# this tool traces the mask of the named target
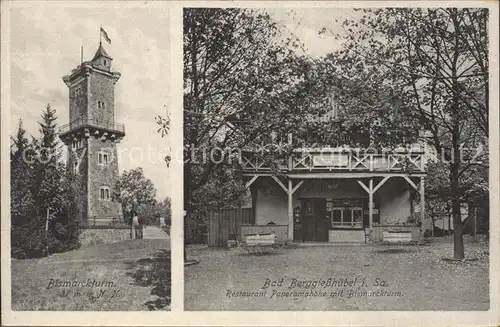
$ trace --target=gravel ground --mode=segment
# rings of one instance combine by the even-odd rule
[[[199,259],[199,264],[185,267],[185,310],[395,310],[489,310],[489,253],[487,241],[471,242],[466,238],[466,257],[477,257],[478,261],[466,262],[446,262],[441,258],[453,256],[452,239],[437,239],[428,246],[383,246],[379,245],[355,246],[337,246],[291,247],[277,250],[267,255],[247,255],[239,249],[223,250],[204,247],[188,247],[188,259]],[[345,280],[354,284],[343,286],[328,286],[328,277],[337,282]],[[291,288],[294,279],[298,281],[319,281],[315,288],[311,282]],[[274,284],[264,288],[266,281]]]

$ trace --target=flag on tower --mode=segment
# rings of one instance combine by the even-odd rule
[[[111,44],[111,40],[108,35],[106,31],[101,27],[100,28],[101,37],[102,35],[106,41],[110,44]]]

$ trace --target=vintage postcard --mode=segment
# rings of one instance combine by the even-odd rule
[[[106,1],[5,1],[1,3],[2,117],[2,325],[211,326],[492,326],[500,324],[498,273],[500,167],[499,160],[498,36],[499,12],[497,4],[489,1],[428,2],[421,1]]]
[[[10,6],[10,81],[10,98],[9,107],[3,107],[2,118],[9,116],[9,124],[3,124],[10,138],[10,177],[10,202],[11,310],[18,311],[129,311],[170,310],[171,300],[170,223],[171,219],[168,174],[169,143],[165,136],[168,131],[169,75],[170,64],[165,59],[169,50],[169,17],[167,8],[112,8],[34,6],[26,4]],[[7,169],[8,162],[2,161],[2,169]]]
[[[491,175],[490,128],[498,123],[497,108],[490,103],[490,41],[492,10],[478,5],[469,7],[396,7],[274,8],[263,4],[257,8],[183,8],[184,145],[187,151],[184,165],[185,229],[185,310],[282,311],[491,311],[490,245],[492,238],[491,200],[491,182],[498,183],[498,176]]]

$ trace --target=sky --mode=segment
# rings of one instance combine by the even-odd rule
[[[161,137],[157,132],[158,127],[155,121],[157,115],[165,115],[170,102],[169,72],[170,68],[169,53],[170,43],[168,10],[160,7],[103,8],[48,6],[46,2],[44,6],[15,6],[11,12],[11,134],[15,134],[19,117],[23,120],[24,127],[30,135],[39,136],[37,120],[48,103],[56,110],[59,126],[69,122],[68,90],[61,77],[68,74],[80,63],[81,49],[83,45],[83,60],[91,60],[99,44],[99,26],[103,27],[111,38],[112,44],[103,43],[108,54],[114,59],[112,70],[119,71],[122,75],[115,87],[115,122],[125,124],[126,136],[118,145],[120,172],[138,167],[143,167],[145,176],[154,182],[159,200],[170,195],[169,170],[163,160],[164,155],[169,149],[169,139]],[[340,43],[330,36],[317,33],[325,26],[337,32],[342,32],[339,22],[344,18],[355,14],[352,10],[339,8],[266,8],[275,20],[300,39],[306,47],[306,54],[319,58],[339,48]]]
[[[169,148],[169,140],[160,136],[157,132],[158,127],[154,118],[159,115],[165,116],[170,102],[169,70],[170,66],[169,52],[170,42],[168,13],[167,9],[157,8],[90,8],[64,7],[59,6],[33,6],[11,8],[11,136],[16,131],[19,118],[23,119],[23,125],[28,133],[35,136],[39,135],[37,122],[43,109],[49,104],[56,110],[59,126],[69,122],[69,109],[68,88],[61,79],[80,63],[81,47],[83,45],[83,61],[91,60],[99,44],[99,31],[100,25],[106,30],[111,40],[111,44],[102,43],[107,52],[113,59],[112,70],[123,74],[115,86],[115,122],[125,124],[126,136],[118,145],[120,172],[138,167],[143,167],[145,176],[153,181],[157,190],[157,199],[161,200],[170,195],[169,170],[162,158]]]
[[[296,36],[304,45],[306,49],[306,54],[318,58],[336,50],[340,49],[340,42],[334,39],[332,35],[318,34],[323,27],[327,28],[336,33],[344,34],[340,23],[345,19],[355,17],[360,14],[348,8],[275,8],[266,10],[276,22],[285,26],[286,31]]]

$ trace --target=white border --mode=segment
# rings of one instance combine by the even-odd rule
[[[500,291],[498,276],[500,265],[498,254],[499,238],[499,196],[500,192],[499,165],[499,137],[498,60],[499,39],[498,28],[499,15],[497,2],[491,1],[456,1],[440,2],[394,1],[302,2],[224,1],[120,2],[114,1],[88,2],[43,2],[1,1],[1,57],[2,67],[1,102],[2,182],[1,205],[2,287],[2,325],[34,325],[43,326],[66,325],[100,325],[105,326],[130,325],[238,325],[245,326],[266,325],[293,325],[316,326],[343,325],[410,325],[433,326],[440,325],[473,326],[496,325],[500,324],[498,295]],[[384,6],[413,7],[441,7],[445,6],[468,7],[488,7],[490,11],[490,173],[490,227],[491,231],[490,248],[490,311],[409,311],[380,311],[280,312],[276,311],[270,312],[183,312],[183,236],[182,232],[183,224],[182,164],[173,159],[171,169],[177,173],[171,173],[172,197],[172,301],[171,312],[20,312],[10,311],[10,231],[9,210],[10,201],[9,166],[10,86],[10,8],[24,6],[52,6],[124,8],[154,6],[171,8],[171,68],[172,102],[171,114],[172,152],[182,151],[182,13],[182,7],[287,7],[291,8],[322,7],[380,7]]]

